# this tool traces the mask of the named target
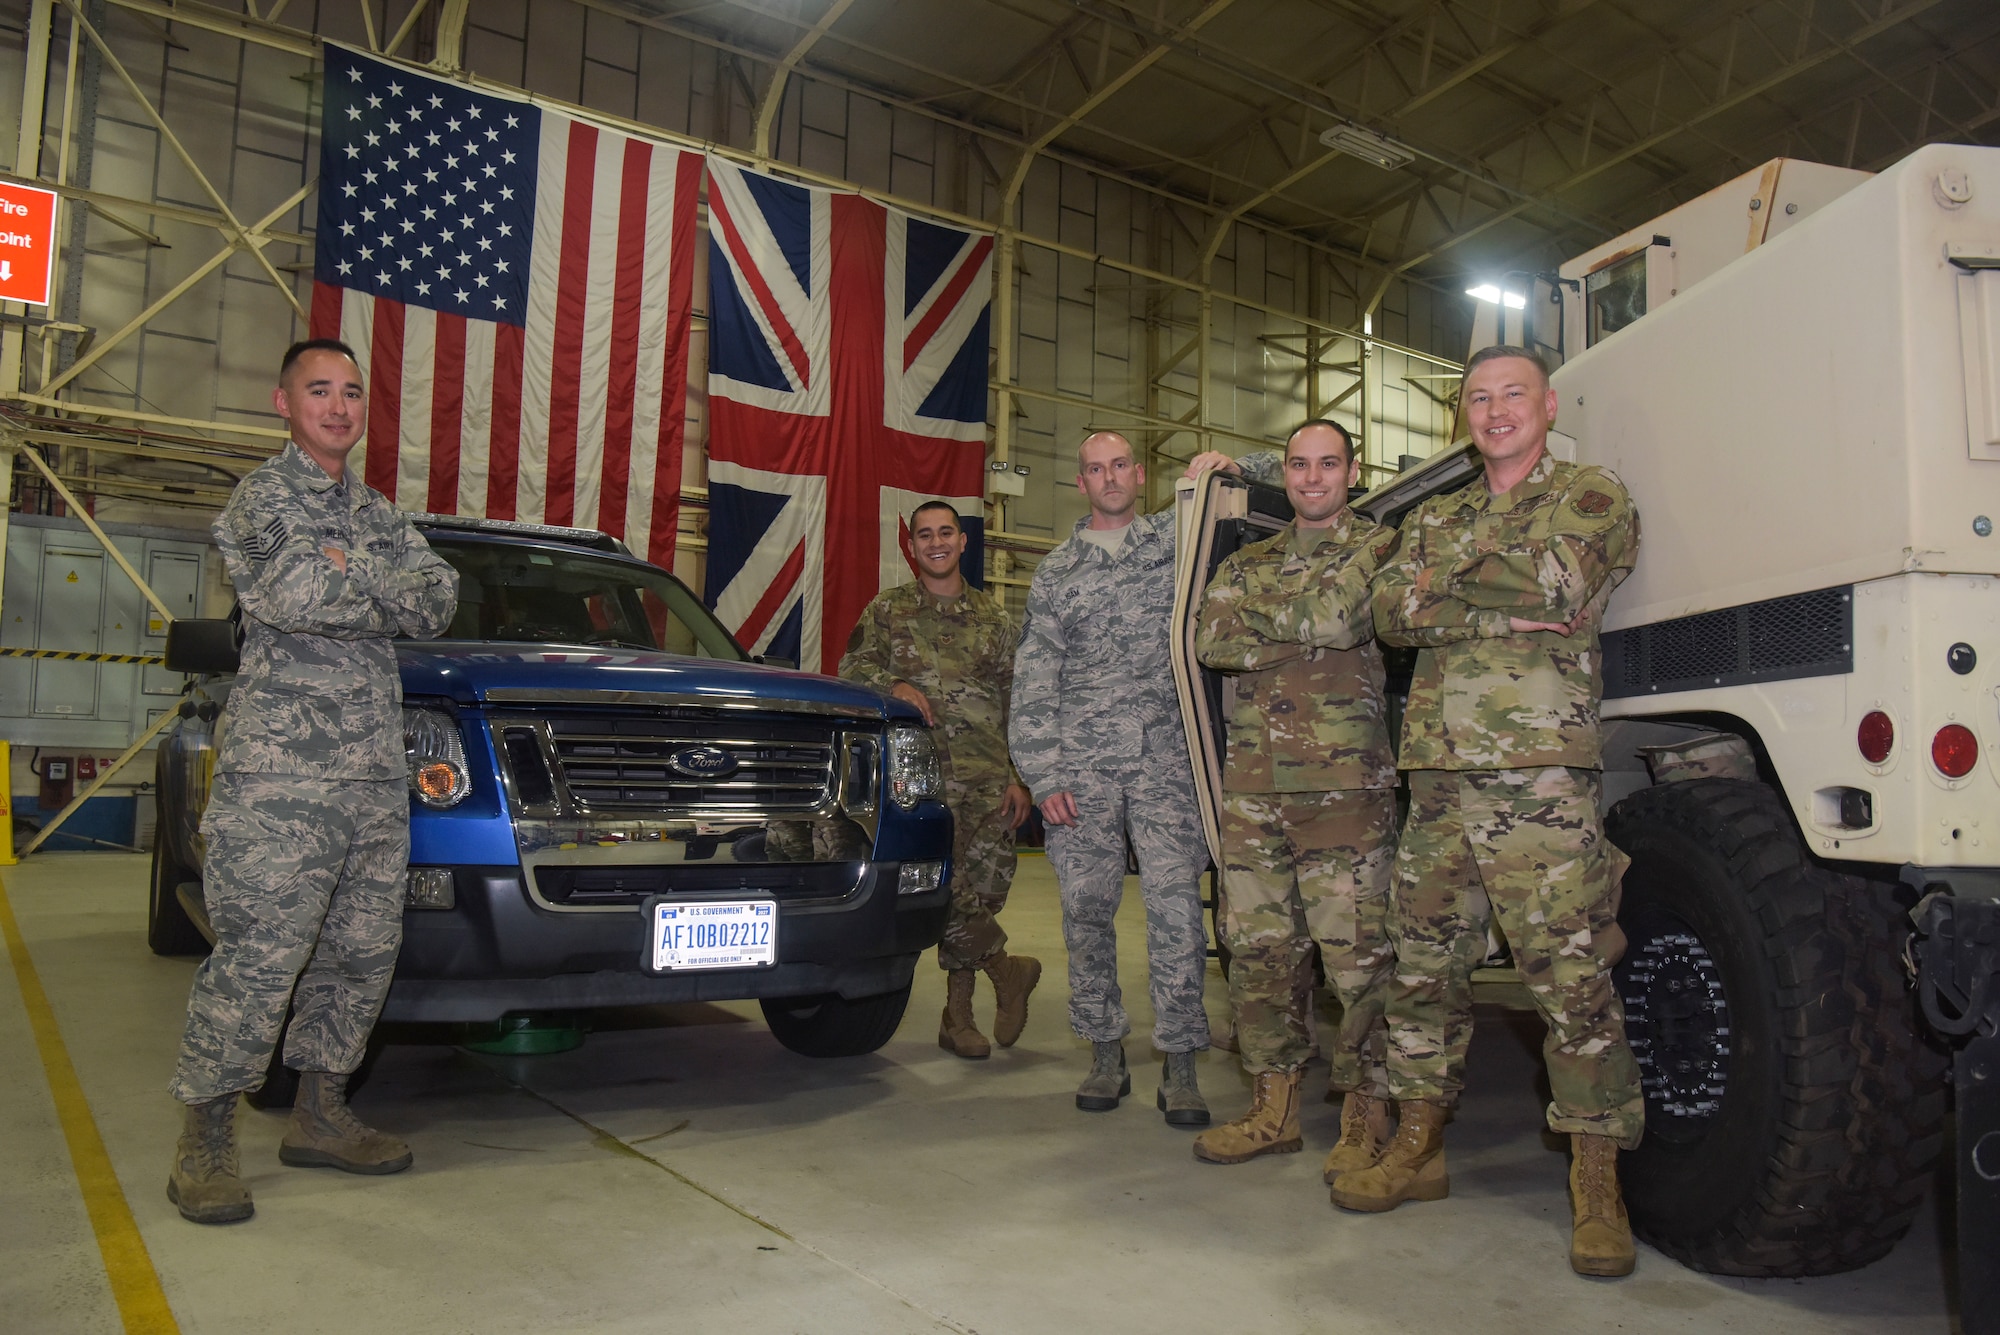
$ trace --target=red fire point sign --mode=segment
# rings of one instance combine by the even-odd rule
[[[43,305],[49,302],[53,257],[57,195],[52,191],[0,181],[0,299]]]

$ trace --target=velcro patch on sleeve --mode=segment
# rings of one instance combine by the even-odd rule
[[[1582,514],[1593,517],[1604,515],[1611,510],[1615,503],[1612,497],[1602,492],[1594,490],[1586,490],[1572,501],[1573,506]]]
[[[268,560],[282,547],[288,536],[288,530],[281,519],[274,518],[263,529],[249,537],[245,542],[245,550],[252,559],[260,562]]]

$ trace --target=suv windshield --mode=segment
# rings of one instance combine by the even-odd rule
[[[460,573],[459,602],[444,638],[501,642],[568,643],[656,650],[697,657],[744,661],[746,656],[688,588],[663,570],[574,549],[512,542],[462,540],[435,530],[424,533],[431,547]]]

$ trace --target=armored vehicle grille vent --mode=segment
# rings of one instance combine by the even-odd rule
[[[1851,586],[1842,586],[1634,627],[1603,635],[1606,698],[1615,698],[1848,673],[1853,670]]]
[[[761,718],[558,718],[549,720],[549,734],[561,782],[578,808],[591,811],[648,810],[691,807],[733,808],[766,813],[814,810],[830,800],[837,738],[834,727],[814,721]]]

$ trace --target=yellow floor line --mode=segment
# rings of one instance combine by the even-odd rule
[[[179,1330],[85,1098],[46,995],[11,910],[4,883],[0,879],[0,925],[85,1204],[117,1307],[128,1335],[178,1335]]]

